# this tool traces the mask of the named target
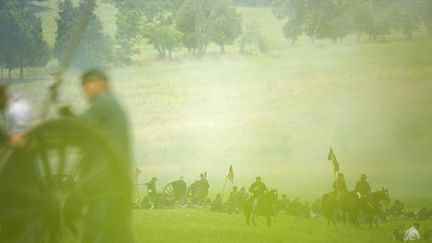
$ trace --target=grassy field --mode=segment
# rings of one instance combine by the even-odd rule
[[[236,215],[212,213],[208,210],[200,209],[182,209],[180,210],[158,210],[136,211],[135,216],[134,231],[136,235],[137,242],[172,243],[170,242],[183,243],[195,242],[206,243],[238,243],[242,242],[261,243],[337,243],[379,243],[392,242],[392,233],[395,229],[408,227],[412,222],[408,220],[403,221],[399,220],[392,221],[391,223],[380,224],[379,228],[375,227],[371,229],[365,226],[358,229],[348,225],[341,224],[334,226],[327,226],[323,220],[313,220],[282,215],[278,215],[274,220],[272,228],[266,227],[263,219],[259,220],[256,227],[250,226],[249,228],[245,223],[244,215]],[[432,230],[432,222],[420,222],[422,230]]]

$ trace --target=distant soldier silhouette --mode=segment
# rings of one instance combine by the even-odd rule
[[[154,177],[147,183],[145,183],[146,186],[148,191],[148,195],[150,200],[151,208],[152,209],[156,207],[157,207],[157,194],[156,185],[157,179],[158,178]]]
[[[252,194],[251,201],[252,199],[253,203],[252,208],[255,210],[259,200],[263,197],[266,192],[268,192],[267,186],[263,183],[261,178],[259,175],[256,179],[255,183],[254,183],[250,186],[249,190]]]
[[[240,201],[240,195],[239,190],[237,186],[234,186],[232,191],[230,192],[229,197],[227,204],[228,211],[231,213],[236,212],[240,207],[239,203]]]
[[[209,187],[210,187],[208,182],[206,178],[206,173],[204,174],[200,174],[199,187],[200,187],[199,200],[201,204],[204,203],[208,196]]]
[[[258,198],[263,196],[268,190],[266,185],[262,182],[262,180],[260,176],[259,175],[256,179],[255,183],[254,183],[250,186],[249,190],[252,194],[254,198]]]
[[[347,188],[345,180],[343,173],[338,173],[337,175],[337,179],[335,180],[333,184],[333,188],[335,192],[335,195],[337,200],[341,200],[342,196],[348,191]]]
[[[355,187],[355,193],[356,191],[361,198],[365,198],[369,195],[371,191],[371,187],[368,181],[367,182],[367,177],[364,173],[363,175],[361,175],[360,179],[357,183]]]

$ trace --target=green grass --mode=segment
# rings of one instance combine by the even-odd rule
[[[135,211],[134,215],[135,217],[133,229],[136,236],[137,242],[153,242],[162,243],[166,242],[187,243],[191,242],[210,243],[236,243],[245,242],[256,243],[260,242],[265,243],[291,243],[330,243],[375,243],[392,242],[392,231],[398,228],[406,228],[412,223],[411,220],[395,220],[389,223],[384,223],[380,224],[379,228],[374,227],[370,229],[364,225],[358,229],[349,225],[345,226],[340,223],[338,225],[329,227],[322,219],[314,220],[283,215],[278,215],[273,221],[273,226],[269,228],[265,226],[265,222],[263,218],[259,219],[256,227],[250,226],[246,226],[244,215],[235,215],[212,213],[208,210],[200,209],[183,209],[181,210],[144,210]],[[420,222],[422,230],[430,230],[432,226],[431,222]]]

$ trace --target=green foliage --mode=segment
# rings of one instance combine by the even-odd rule
[[[274,0],[272,4],[272,9],[275,16],[279,18],[286,18],[287,22],[284,27],[283,31],[286,38],[291,39],[293,43],[297,40],[300,35],[304,34],[310,37],[313,44],[316,39],[331,39],[335,43],[350,34],[357,34],[358,38],[363,34],[367,34],[371,40],[383,39],[393,30],[400,30],[406,35],[408,40],[413,39],[413,33],[418,29],[422,15],[424,20],[431,16],[430,11],[421,11],[421,5],[426,6],[429,1],[419,0],[381,0],[377,1],[371,0],[334,0],[330,1],[308,0]]]
[[[20,78],[23,78],[23,67],[34,67],[46,65],[49,57],[49,50],[47,42],[43,38],[41,19],[37,16],[37,11],[27,0],[4,0],[0,2],[0,59],[0,65],[9,69],[20,68]]]
[[[231,6],[225,1],[216,1],[217,3],[216,7],[217,9],[216,11],[219,13],[215,19],[210,30],[210,39],[218,45],[219,45],[221,49],[221,53],[224,53],[224,46],[233,44],[236,38],[240,35],[242,30],[241,21],[241,16],[237,13],[235,8]]]
[[[209,42],[213,41],[221,47],[221,52],[224,52],[224,46],[228,44],[232,44],[241,31],[241,18],[233,7],[231,7],[230,2],[225,0],[216,1],[208,0],[187,0],[182,6],[177,14],[177,27],[184,35],[183,42],[189,51],[202,55],[206,52]]]
[[[153,0],[147,1],[126,0],[124,1],[114,1],[114,3],[119,9],[117,21],[118,30],[117,28],[116,40],[119,47],[119,53],[126,59],[132,55],[139,52],[137,46],[141,40],[145,40],[154,47],[162,58],[167,57],[171,58],[173,50],[180,45],[181,41],[182,35],[175,27],[175,11],[183,1],[175,0],[167,0],[157,1]]]
[[[432,38],[432,1],[428,0],[422,0],[420,3],[421,9],[420,13],[422,18],[422,20],[428,32],[429,38]]]
[[[85,31],[82,36],[78,47],[74,54],[74,58],[71,65],[77,68],[87,68],[93,66],[104,66],[110,63],[112,59],[112,42],[109,36],[103,33],[102,28],[102,24],[98,17],[93,12],[90,21]],[[74,29],[79,21],[80,15],[84,10],[85,6],[83,2],[78,6],[76,8],[71,0],[63,0],[59,5],[60,12],[57,21],[57,27],[55,49],[54,47],[56,59],[61,59],[63,56],[68,44]]]
[[[262,54],[268,51],[268,44],[263,34],[262,33],[260,28],[256,22],[250,22],[245,26],[245,30],[241,37],[240,38],[240,52],[244,54],[252,55],[256,54],[255,50],[259,50]]]

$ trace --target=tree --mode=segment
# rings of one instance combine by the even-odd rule
[[[49,50],[47,42],[43,38],[41,19],[37,16],[37,11],[27,0],[4,0],[0,2],[0,33],[2,33],[0,43],[0,56],[1,66],[7,67],[9,71],[8,78],[11,79],[11,70],[18,67],[20,70],[20,78],[24,78],[24,67],[34,67],[46,65],[49,58]]]
[[[241,22],[241,16],[237,13],[235,8],[231,6],[225,1],[217,1],[218,5],[216,7],[219,9],[216,11],[220,12],[212,25],[209,35],[211,40],[217,44],[220,48],[223,55],[225,51],[225,45],[232,45],[236,39],[241,33],[242,29]]]
[[[183,1],[181,0],[150,0],[146,1],[136,0],[125,0],[123,1],[114,1],[114,3],[119,9],[119,13],[117,17],[117,31],[116,40],[120,48],[122,55],[125,60],[131,55],[139,52],[137,45],[141,40],[145,40],[155,48],[158,52],[159,56],[163,58],[168,56],[170,59],[174,49],[180,45],[183,34],[176,29],[175,16],[175,12]]]
[[[260,52],[264,53],[268,51],[268,46],[267,42],[262,33],[260,28],[257,24],[256,22],[250,22],[246,24],[244,33],[241,35],[239,43],[240,43],[240,52],[243,54],[248,54],[252,55],[256,53],[254,53],[254,49],[257,48]]]
[[[73,67],[80,68],[87,68],[93,66],[103,66],[108,64],[111,60],[112,52],[112,43],[109,36],[102,32],[102,24],[97,16],[93,13],[91,14],[90,21],[83,34],[78,47],[74,54],[74,57],[71,64]],[[57,20],[57,27],[55,49],[55,54],[58,59],[62,58],[69,42],[70,35],[73,31],[73,29],[78,23],[80,15],[84,11],[85,5],[82,1],[78,7],[74,7],[71,0],[63,0],[59,6],[60,11]]]
[[[422,20],[428,32],[428,36],[432,39],[432,1],[428,0],[422,0],[420,3],[420,4],[422,11],[420,12],[421,14]]]
[[[283,28],[283,33],[286,38],[291,40],[291,45],[294,45],[298,38],[304,31],[306,15],[305,10],[306,6],[302,0],[275,0],[272,4],[272,9],[273,13],[277,18],[282,19],[286,18],[288,19]]]
[[[189,51],[202,55],[206,52],[209,42],[213,41],[221,47],[222,53],[225,45],[233,43],[236,38],[240,33],[241,19],[229,2],[225,0],[214,1],[212,0],[187,0],[181,7],[177,15],[177,29],[183,33],[183,42]],[[227,21],[235,21],[230,23]]]
[[[420,1],[414,0],[395,0],[393,3],[393,7],[395,22],[397,26],[406,36],[407,40],[412,40],[414,31],[418,29],[420,22],[421,24],[421,19],[422,15],[420,14],[422,10],[421,8],[422,6]],[[427,13],[430,15],[432,12]]]

